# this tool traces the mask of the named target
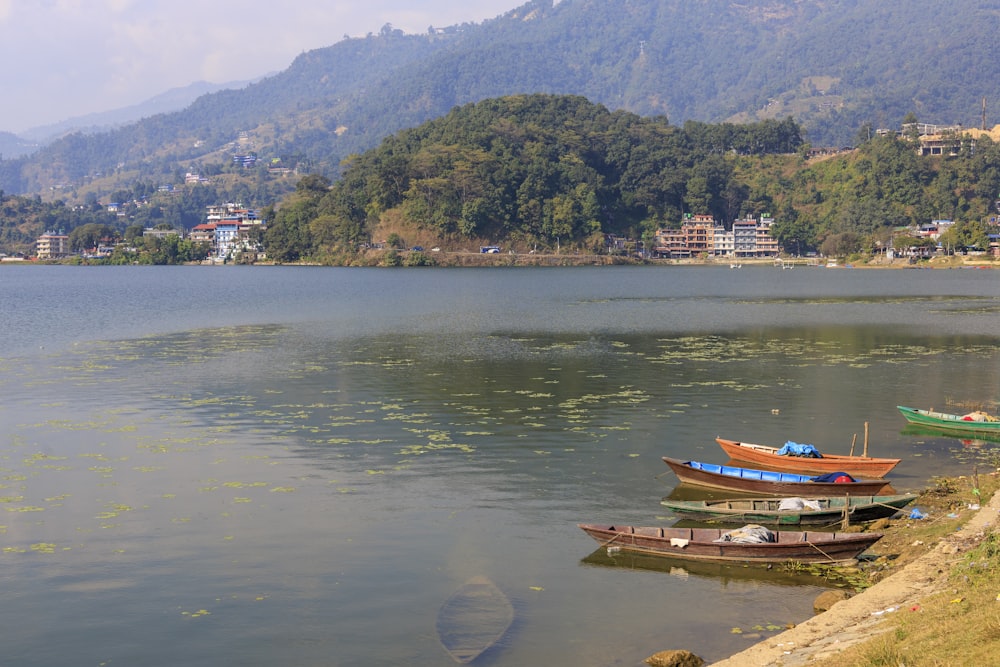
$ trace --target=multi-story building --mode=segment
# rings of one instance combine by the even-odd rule
[[[681,228],[684,233],[689,252],[692,256],[704,254],[714,255],[716,223],[712,215],[704,215],[696,214],[691,216],[683,223]]]
[[[714,230],[714,255],[724,257],[733,257],[735,252],[734,241],[734,236],[731,232],[727,231],[723,225],[717,225]]]
[[[654,237],[654,254],[664,257],[685,258],[700,255],[713,257],[756,258],[776,257],[779,253],[777,241],[769,234],[773,219],[766,215],[757,220],[752,219],[736,220],[730,230],[719,224],[709,215],[692,215],[688,214],[679,229],[658,229]]]
[[[194,227],[190,232],[188,236],[190,241],[198,243],[205,243],[214,248],[215,240],[215,223],[203,223]]]
[[[251,231],[255,229],[262,231],[264,227],[256,210],[247,208],[237,203],[227,203],[207,207],[207,222],[193,228],[190,238],[194,240],[210,240],[213,256],[220,260],[230,259],[239,253],[249,251],[259,254],[262,250],[257,242],[253,241]]]
[[[779,256],[780,250],[778,242],[771,234],[771,229],[774,223],[774,219],[767,214],[763,214],[760,218],[757,228],[756,243],[757,257],[773,258]]]
[[[947,126],[922,123],[907,123],[902,125],[900,131],[894,131],[883,129],[877,130],[877,134],[882,135],[894,134],[898,136],[909,137],[915,139],[917,153],[924,156],[931,156],[958,155],[963,145],[967,145],[974,150],[977,141],[987,135],[994,143],[1000,140],[1000,125],[996,125],[992,129],[966,128],[961,125],[953,125]]]
[[[36,256],[40,259],[53,259],[67,256],[69,253],[69,236],[64,234],[53,232],[47,232],[36,240]]]
[[[226,219],[225,220],[215,223],[214,238],[216,252],[215,253],[217,257],[222,258],[232,257],[240,248],[239,240],[240,238],[240,224],[238,220]]]
[[[661,257],[682,258],[690,257],[690,251],[687,245],[685,233],[679,229],[658,229],[654,235],[653,254]]]
[[[733,243],[733,256],[739,258],[752,258],[756,256],[757,222],[752,219],[735,220],[732,227]]]

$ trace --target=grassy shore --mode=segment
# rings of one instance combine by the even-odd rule
[[[788,631],[768,639],[716,665],[724,667],[942,667],[1000,664],[1000,530],[997,524],[1000,510],[999,478],[995,453],[984,453],[983,458],[995,460],[991,465],[978,465],[972,470],[988,470],[964,477],[933,480],[911,507],[918,508],[925,518],[910,518],[910,509],[899,518],[866,528],[886,534],[871,550],[877,557],[862,566],[855,580],[863,591]]]
[[[810,662],[815,667],[937,667],[966,665],[974,667],[1000,663],[1000,535],[995,519],[997,502],[989,503],[997,488],[997,472],[974,479],[943,480],[923,494],[918,502],[929,519],[897,521],[882,549],[885,554],[898,553],[898,557],[886,561],[884,570],[872,573],[878,579],[899,571],[905,577],[904,567],[954,535],[972,514],[967,505],[981,504],[981,512],[994,514],[994,520],[985,528],[944,548],[939,564],[942,576],[937,590],[902,608],[886,614],[882,627],[873,628],[870,637],[854,646]]]

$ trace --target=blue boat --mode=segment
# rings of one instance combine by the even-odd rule
[[[883,479],[858,480],[845,473],[833,473],[816,477],[793,473],[762,470],[676,459],[668,457],[661,457],[682,482],[713,488],[767,495],[817,496],[856,495],[878,495],[889,484]]]

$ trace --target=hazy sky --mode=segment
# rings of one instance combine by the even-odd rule
[[[444,27],[465,22],[481,22],[524,4],[522,0],[239,0],[0,0],[0,130],[16,132],[88,113],[129,106],[176,87],[202,80],[217,83],[246,80],[287,68],[299,53],[339,42],[346,34],[355,37],[377,32],[387,23],[408,33],[424,33],[429,26]]]

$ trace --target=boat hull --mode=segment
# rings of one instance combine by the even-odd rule
[[[908,423],[939,430],[969,434],[973,433],[990,434],[1000,436],[1000,421],[967,421],[960,415],[910,408],[903,406],[896,406]]]
[[[665,462],[682,482],[702,486],[761,495],[814,497],[818,496],[865,495],[878,495],[888,484],[884,479],[862,480],[846,483],[824,482],[814,482],[806,475],[783,472],[775,472],[702,463],[662,457]]]
[[[730,440],[719,437],[715,440],[733,460],[762,466],[777,470],[820,473],[843,472],[855,475],[877,478],[884,477],[899,463],[900,459],[825,454],[820,458],[778,455],[779,448]]]
[[[773,498],[739,498],[705,501],[695,501],[663,499],[661,504],[686,519],[735,523],[754,523],[774,525],[832,525],[845,518],[845,504],[849,504],[846,514],[849,523],[858,523],[891,517],[918,497],[915,493],[886,496],[854,496],[819,498],[811,499],[820,503],[820,510],[803,509],[783,510],[777,509],[781,500]]]
[[[465,582],[442,606],[438,614],[436,625],[439,639],[442,645],[452,658],[461,665],[470,663],[499,641],[513,622],[514,610],[510,600],[491,580],[484,576],[476,576]]]
[[[579,524],[580,528],[603,546],[639,553],[704,561],[800,562],[834,564],[853,561],[882,537],[880,533],[838,533],[807,531],[776,531],[777,541],[760,543],[716,542],[726,531],[708,528],[670,528],[623,526],[596,524]]]

